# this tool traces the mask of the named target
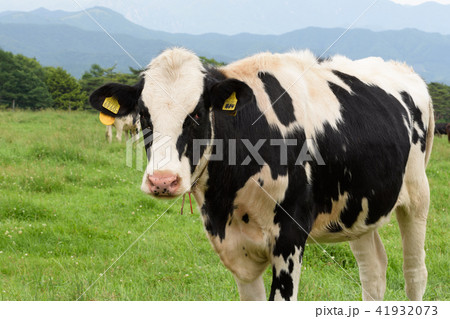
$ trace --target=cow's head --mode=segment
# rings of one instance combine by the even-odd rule
[[[140,114],[142,130],[145,136],[148,164],[144,174],[141,189],[150,195],[171,197],[180,195],[189,191],[206,166],[209,148],[205,144],[213,138],[213,113],[220,112],[231,113],[240,109],[253,98],[252,90],[243,82],[225,77],[220,70],[205,68],[198,57],[187,49],[175,48],[165,51],[151,62],[143,73],[141,81],[134,86],[110,83],[99,88],[90,95],[90,103],[96,109],[109,116],[120,117],[137,110]],[[119,109],[108,110],[108,105],[103,101],[110,96],[120,105]],[[234,91],[237,101],[235,108],[224,105]]]

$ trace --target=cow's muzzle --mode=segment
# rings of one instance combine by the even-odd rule
[[[156,172],[152,175],[148,175],[148,184],[150,193],[156,196],[171,196],[175,195],[180,186],[180,177],[176,174]]]

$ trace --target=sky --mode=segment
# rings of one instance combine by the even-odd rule
[[[3,11],[13,10],[16,11],[28,11],[36,9],[42,7],[52,10],[57,10],[57,9],[69,11],[79,11],[80,7],[85,8],[92,7],[97,5],[108,6],[104,4],[109,1],[101,0],[29,0],[0,0],[0,12]],[[450,0],[390,0],[400,4],[417,5],[426,2],[438,2],[442,4],[450,4]],[[144,0],[133,0],[135,1],[125,0],[131,5],[136,5],[137,8],[139,2]]]

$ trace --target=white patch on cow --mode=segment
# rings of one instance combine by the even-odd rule
[[[422,129],[419,128],[421,127],[419,127],[417,122],[414,122],[414,127],[417,132],[419,137],[422,138],[424,137],[425,133]]]
[[[403,119],[403,120],[406,130],[407,128],[409,139],[411,139],[412,135],[411,125],[411,121],[410,123],[404,116]]]
[[[304,166],[307,179],[308,184],[312,184],[312,176],[311,165],[308,163],[310,162],[306,162]]]
[[[194,110],[203,92],[204,69],[200,60],[193,52],[180,48],[174,48],[165,51],[151,62],[143,73],[145,83],[141,97],[150,114],[154,131],[170,138],[166,145],[157,149],[152,145],[150,152],[151,160],[145,172],[141,189],[148,193],[147,176],[157,171],[164,171],[179,175],[181,184],[176,195],[181,194],[189,190],[191,184],[190,167],[188,159],[183,156],[180,161],[176,147],[177,138],[182,134],[182,125],[187,116]]]
[[[417,189],[421,189],[425,186],[422,185],[428,185],[427,176],[423,173],[424,163],[424,159],[426,155],[421,151],[420,143],[416,144],[412,144],[405,171],[402,187],[400,191],[399,197],[396,204],[396,207],[403,206],[422,206],[422,202],[426,202],[426,198],[422,198],[429,195],[425,192],[422,193],[418,192],[411,197],[411,193],[412,193]]]

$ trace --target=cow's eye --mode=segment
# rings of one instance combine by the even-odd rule
[[[200,119],[200,116],[197,112],[194,116],[195,121],[196,120]]]

